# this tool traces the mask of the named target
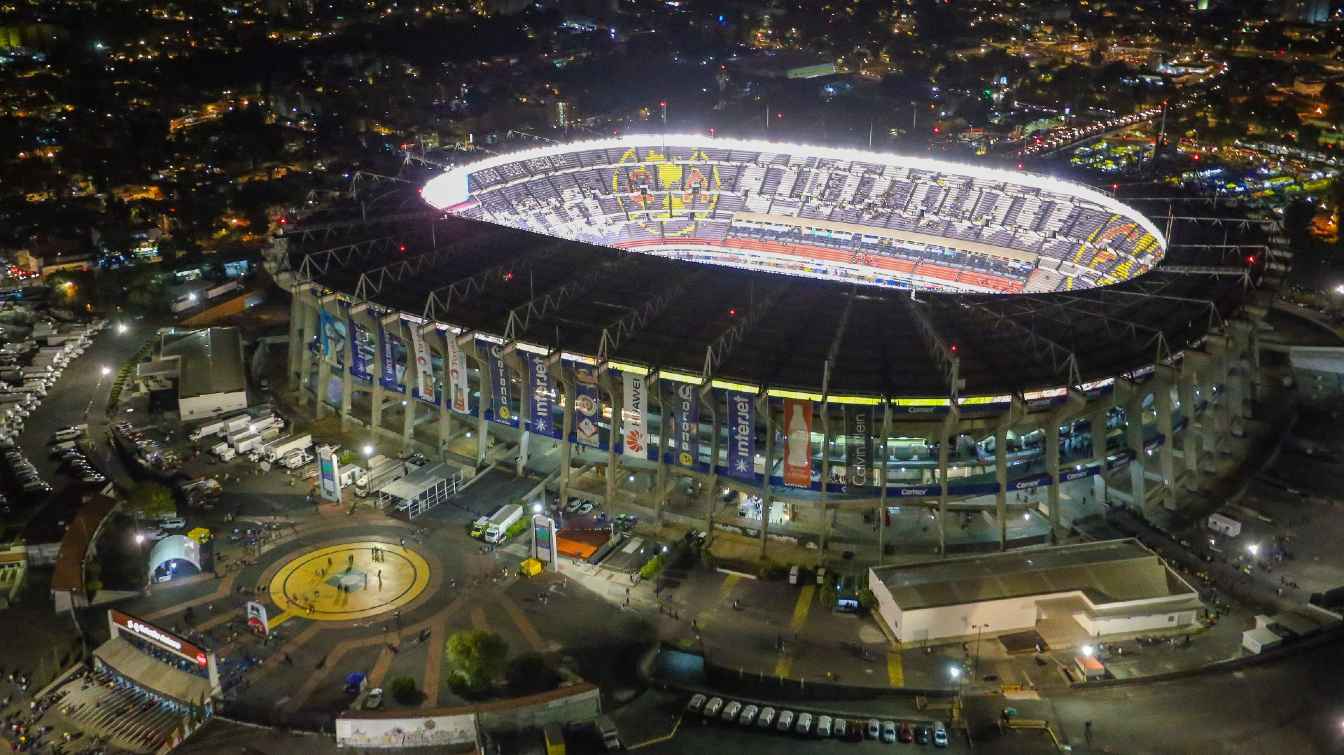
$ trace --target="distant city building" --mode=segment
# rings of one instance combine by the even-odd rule
[[[1329,20],[1331,9],[1331,0],[1284,0],[1282,17],[1284,21],[1315,24],[1325,23]]]

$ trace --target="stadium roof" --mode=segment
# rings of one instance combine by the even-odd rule
[[[1012,551],[873,569],[900,609],[907,610],[1076,591],[1082,592],[1095,605],[1187,596],[1192,589],[1169,571],[1156,554],[1131,539]]]
[[[178,392],[181,398],[245,391],[241,338],[236,328],[207,328],[182,334],[168,333],[163,336],[162,357],[177,356],[180,362]]]

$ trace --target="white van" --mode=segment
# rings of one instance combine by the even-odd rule
[[[85,426],[78,426],[59,430],[51,436],[56,442],[74,440],[83,436],[86,430]]]
[[[180,517],[161,517],[158,521],[159,528],[166,530],[178,530],[186,528],[186,521]]]

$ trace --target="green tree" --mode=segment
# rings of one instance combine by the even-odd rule
[[[389,684],[389,690],[393,699],[401,705],[413,705],[419,702],[421,696],[416,686],[415,680],[408,676],[400,676],[392,679]]]
[[[516,658],[509,663],[505,674],[505,678],[511,693],[518,696],[538,693],[554,689],[560,681],[559,674],[547,664],[539,654],[529,653]]]
[[[453,634],[446,640],[445,659],[450,671],[449,682],[458,681],[468,690],[478,692],[485,689],[503,672],[508,653],[508,644],[497,634],[482,630],[463,630]]]
[[[154,482],[140,482],[127,494],[127,504],[130,510],[136,514],[149,518],[153,518],[176,513],[176,505],[172,492],[164,485]]]

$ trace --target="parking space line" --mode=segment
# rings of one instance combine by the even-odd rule
[[[901,653],[894,649],[887,652],[887,668],[889,685],[892,687],[903,687],[904,683],[903,666]]]
[[[796,601],[789,626],[790,630],[795,633],[799,632],[805,624],[810,611],[816,589],[814,584],[803,585]]]

